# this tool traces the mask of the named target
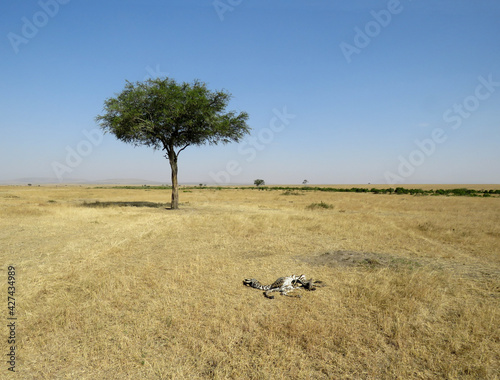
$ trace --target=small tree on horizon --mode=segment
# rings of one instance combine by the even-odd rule
[[[163,150],[171,168],[172,194],[171,209],[178,209],[178,155],[189,146],[197,145],[239,142],[245,134],[249,133],[250,128],[247,124],[248,115],[245,111],[237,114],[233,111],[225,112],[232,95],[225,91],[210,91],[204,83],[196,80],[191,84],[186,82],[179,84],[171,78],[157,78],[135,83],[126,81],[125,89],[115,97],[105,100],[103,114],[95,118],[105,133],[112,133],[118,140],[138,146],[144,145],[157,150]]]
[[[261,179],[258,179],[254,180],[254,185],[258,187],[262,185],[265,185],[265,181]]]

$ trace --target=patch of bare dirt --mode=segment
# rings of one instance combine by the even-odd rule
[[[340,251],[326,252],[322,254],[314,256],[304,256],[298,257],[298,259],[313,265],[340,267],[366,267],[370,268],[385,267],[405,267],[409,268],[422,266],[422,264],[416,261],[384,254],[369,252],[345,251]]]
[[[425,266],[433,270],[438,270],[447,271],[459,276],[464,276],[483,280],[487,278],[492,280],[500,278],[500,271],[497,267],[478,262],[474,263],[461,263],[445,259],[413,258],[408,258],[386,254],[368,252],[348,251],[340,250],[326,252],[318,255],[297,257],[297,259],[312,265],[336,267],[347,267],[370,268],[374,269],[388,267],[396,269],[417,269]]]

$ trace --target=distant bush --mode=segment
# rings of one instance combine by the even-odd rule
[[[452,189],[451,192],[453,195],[462,196],[475,196],[477,193],[477,191],[475,190],[463,188],[458,188],[460,189]]]
[[[265,185],[265,181],[262,179],[257,179],[254,181],[254,185],[258,187],[261,186]]]
[[[306,209],[314,210],[315,209],[332,209],[334,206],[321,201],[320,203],[313,203],[307,206],[306,205]]]

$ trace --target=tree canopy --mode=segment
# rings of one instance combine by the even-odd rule
[[[115,97],[107,99],[104,104],[104,113],[95,118],[105,133],[112,133],[118,140],[138,146],[143,145],[165,151],[172,170],[172,208],[178,208],[177,158],[180,152],[189,146],[196,145],[238,142],[251,130],[247,124],[248,114],[245,112],[225,111],[232,96],[226,90],[214,91],[209,90],[206,84],[197,80],[192,83],[178,83],[170,78],[159,78],[135,83],[127,82],[124,90]]]

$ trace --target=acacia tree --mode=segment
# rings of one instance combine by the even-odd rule
[[[233,111],[225,112],[232,95],[225,91],[210,91],[204,83],[196,80],[191,84],[185,82],[181,84],[170,78],[159,78],[135,83],[127,82],[124,90],[115,97],[105,100],[103,114],[95,118],[105,133],[112,133],[119,140],[136,146],[143,145],[164,151],[171,168],[172,194],[171,209],[178,209],[178,155],[189,146],[197,145],[239,142],[250,129],[247,123],[248,115],[245,111],[237,114]]]
[[[254,185],[258,187],[262,185],[265,185],[265,181],[262,179],[258,179],[254,180]]]

